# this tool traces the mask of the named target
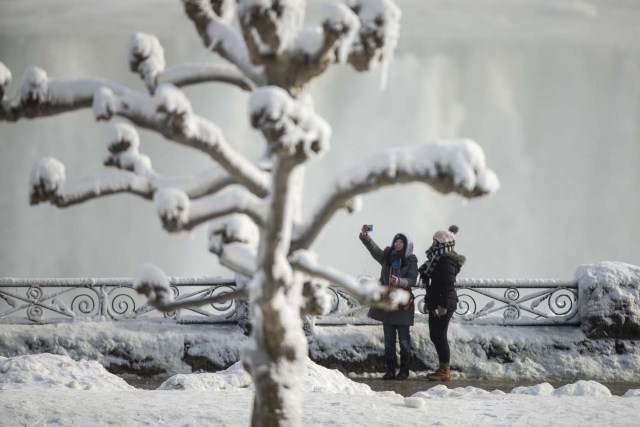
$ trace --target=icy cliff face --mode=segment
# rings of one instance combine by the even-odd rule
[[[336,215],[317,246],[322,261],[354,274],[374,273],[376,268],[358,242],[357,231],[363,223],[375,223],[375,239],[384,243],[401,228],[410,232],[421,256],[435,230],[456,222],[460,227],[457,249],[468,257],[463,277],[530,277],[569,278],[577,265],[610,259],[638,265],[639,239],[626,238],[640,233],[640,199],[628,196],[640,181],[640,127],[640,48],[636,35],[640,3],[618,0],[592,2],[560,0],[490,1],[401,0],[402,24],[396,55],[389,68],[386,91],[379,92],[380,74],[361,75],[346,67],[332,70],[311,84],[317,111],[333,126],[332,149],[322,160],[311,165],[304,185],[315,193],[322,191],[332,171],[348,167],[378,149],[442,138],[466,137],[478,141],[503,184],[498,195],[465,203],[455,196],[444,197],[423,186],[411,185],[366,196],[362,210],[354,216]],[[117,196],[64,210],[27,206],[28,170],[38,158],[54,156],[64,162],[68,179],[100,170],[108,137],[105,125],[95,123],[87,111],[31,122],[0,125],[0,276],[131,276],[138,265],[151,260],[172,275],[228,274],[206,250],[206,228],[179,236],[164,233],[151,204],[130,196]],[[24,68],[36,64],[53,76],[102,76],[144,91],[143,84],[127,71],[126,54],[129,37],[135,30],[156,34],[165,48],[166,63],[213,61],[204,51],[179,1],[165,0],[160,4],[148,1],[78,2],[51,0],[32,7],[17,1],[0,1],[0,59],[11,69],[15,79],[7,93],[14,93]],[[255,160],[264,150],[264,142],[251,130],[247,118],[247,94],[218,84],[187,89],[195,111],[220,125],[229,141]],[[209,166],[208,159],[145,132],[140,141],[160,172],[169,175],[192,174]],[[308,2],[308,21],[314,21],[317,2]]]

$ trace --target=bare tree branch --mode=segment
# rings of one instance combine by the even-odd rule
[[[396,310],[399,304],[406,304],[410,294],[404,290],[385,286],[381,286],[377,280],[360,281],[332,267],[318,264],[312,254],[304,250],[298,250],[291,254],[288,259],[293,269],[318,279],[326,280],[332,285],[340,288],[352,295],[362,304],[371,305],[388,310]]]
[[[319,204],[319,208],[311,214],[310,221],[298,230],[291,247],[292,251],[310,247],[326,224],[338,209],[350,206],[350,201],[357,196],[391,185],[414,182],[423,182],[443,194],[454,192],[466,198],[475,198],[496,191],[499,185],[497,178],[493,172],[485,166],[484,156],[480,147],[471,140],[444,140],[408,147],[402,147],[385,150],[374,157],[364,162],[361,167],[350,168],[348,172],[338,176],[331,188],[338,189],[329,195]]]
[[[0,121],[16,121],[23,118],[31,118],[44,117],[91,107],[96,90],[102,87],[107,88],[116,94],[123,94],[131,91],[127,88],[109,80],[97,78],[71,79],[49,79],[45,71],[37,67],[30,67],[25,71],[19,92],[13,99],[4,99],[0,108]]]
[[[190,201],[186,194],[174,188],[163,188],[158,190],[155,198],[164,229],[171,232],[190,230],[208,221],[235,213],[248,215],[259,227],[263,224],[265,216],[265,202],[250,193],[242,187],[231,187],[220,193]]]
[[[129,50],[129,62],[131,70],[139,74],[152,94],[157,86],[163,83],[171,83],[178,87],[207,82],[222,82],[234,85],[249,91],[256,85],[234,66],[230,64],[186,64],[165,69],[164,51],[158,39],[153,35],[137,32],[132,35]]]
[[[399,23],[401,15],[400,9],[390,0],[383,0],[379,2],[368,2],[361,0],[351,0],[351,6],[361,22],[359,34],[353,44],[347,61],[358,71],[366,71],[371,69],[381,62],[389,63],[396,46],[399,34]]]
[[[159,41],[155,36],[136,31],[130,38],[129,57],[129,64],[131,71],[138,73],[145,83],[150,93],[153,93],[157,84],[157,76],[162,73],[166,65],[164,55],[164,50]]]
[[[357,17],[346,5],[339,3],[330,3],[325,8],[327,16],[323,18],[321,26],[306,28],[299,31],[295,40],[283,56],[278,60],[283,63],[278,67],[277,72],[269,74],[284,80],[280,81],[270,78],[271,84],[276,84],[289,89],[294,96],[299,93],[310,80],[322,74],[331,64],[346,63],[351,47],[352,41],[360,27],[360,22]]]
[[[154,171],[149,157],[139,151],[140,139],[135,127],[127,123],[113,123],[111,127],[112,133],[109,149],[110,154],[104,161],[105,166],[109,166],[133,172],[148,179],[150,183],[150,190],[153,192],[160,188],[175,188],[184,192],[189,198],[193,199],[214,193],[225,187],[234,183],[228,173],[218,166],[202,171],[191,176],[177,177],[165,177]]]
[[[138,126],[158,132],[168,139],[197,149],[206,153],[225,169],[235,182],[242,184],[259,197],[265,197],[270,190],[267,175],[248,160],[230,147],[225,140],[221,130],[207,120],[192,113],[190,104],[182,92],[168,84],[159,86],[154,97],[146,96],[115,83],[102,79],[48,79],[45,71],[33,66],[25,73],[19,97],[11,101],[3,101],[0,111],[0,120],[14,121],[23,118],[42,117],[92,106],[97,120],[108,120],[114,115],[125,117]]]
[[[257,237],[259,234],[256,224],[244,214],[233,214],[221,219],[210,222],[209,235],[209,251],[218,256],[220,263],[243,276],[247,277],[251,277],[255,274],[257,267],[257,248],[258,244]]]
[[[30,204],[34,205],[43,202],[48,202],[59,207],[65,207],[84,202],[88,200],[117,193],[128,192],[150,199],[153,193],[151,186],[148,180],[131,172],[117,170],[107,171],[80,179],[71,183],[66,183],[64,165],[55,159],[47,158],[35,164],[32,169],[30,183]]]
[[[183,0],[185,11],[187,15],[193,22],[206,48],[215,52],[234,65],[258,86],[264,84],[265,80],[262,68],[257,67],[252,64],[248,54],[247,47],[238,33],[220,18],[216,16],[216,14],[210,3],[205,0]]]
[[[207,120],[192,113],[190,104],[182,92],[170,84],[158,86],[153,99],[129,90],[121,96],[106,90],[100,90],[94,101],[94,113],[97,120],[108,120],[114,115],[125,117],[138,126],[157,131],[168,139],[197,149],[207,154],[229,173],[234,181],[245,186],[258,197],[265,197],[269,192],[269,183],[267,174],[257,168],[254,164],[231,148],[225,139],[220,129]]]
[[[150,305],[163,312],[171,312],[179,309],[199,307],[211,304],[219,304],[238,299],[247,298],[247,292],[243,289],[217,295],[205,297],[187,298],[163,303],[157,300],[147,299]]]
[[[271,62],[280,56],[290,44],[295,34],[301,26],[304,18],[304,2],[285,2],[278,0],[257,2],[244,2],[239,4],[238,15],[244,39],[254,64],[263,64]]]
[[[168,68],[162,73],[158,75],[158,84],[167,83],[171,83],[178,87],[209,82],[219,82],[231,84],[237,86],[243,90],[250,91],[256,87],[256,84],[233,66],[225,64],[194,64],[192,65],[185,65]]]

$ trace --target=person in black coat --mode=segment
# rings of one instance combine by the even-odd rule
[[[431,381],[446,381],[450,379],[450,350],[447,335],[449,323],[456,309],[458,300],[455,288],[456,277],[466,260],[464,256],[458,254],[454,251],[455,241],[455,235],[459,228],[453,224],[448,230],[439,230],[434,234],[432,245],[426,250],[427,260],[419,269],[420,277],[426,288],[426,305],[429,315],[429,322],[430,338],[434,345],[439,359],[439,368],[426,376]]]
[[[415,306],[412,298],[409,304],[392,311],[386,311],[380,308],[371,307],[367,316],[383,323],[385,354],[387,370],[383,377],[384,381],[393,379],[404,380],[409,376],[408,364],[412,351],[410,332],[410,328],[414,323]],[[417,258],[413,253],[413,243],[404,233],[397,233],[392,239],[391,246],[387,246],[384,250],[380,249],[368,234],[368,225],[363,225],[359,237],[372,256],[381,266],[380,282],[382,286],[388,286],[405,289],[409,292],[416,285],[418,273],[417,264]],[[397,360],[396,351],[396,335],[400,345],[400,369],[396,375]]]

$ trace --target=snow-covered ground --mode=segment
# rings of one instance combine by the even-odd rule
[[[137,320],[133,321],[89,321],[44,325],[17,325],[3,324],[0,328],[0,355],[7,357],[48,352],[68,356],[75,360],[95,360],[113,372],[124,371],[147,375],[158,374],[164,378],[171,375],[190,373],[197,370],[216,371],[228,367],[239,360],[243,346],[249,340],[236,325],[183,325],[170,321]],[[449,329],[454,377],[465,379],[475,378],[509,380],[544,381],[555,380],[570,381],[585,380],[635,382],[640,378],[640,341],[607,339],[589,340],[578,327],[510,327],[462,324],[454,320]],[[382,369],[383,340],[382,327],[378,325],[361,326],[342,325],[338,326],[317,326],[309,340],[309,352],[313,360],[325,366],[348,366],[344,373],[354,372],[361,376],[377,377],[373,365]],[[419,369],[435,369],[437,359],[433,345],[429,339],[428,327],[421,318],[411,331],[414,354],[418,363],[412,367],[412,376],[425,376]]]
[[[0,368],[0,426],[199,425],[249,426],[253,394],[251,379],[236,362],[247,339],[237,326],[187,325],[156,321],[116,322],[106,321],[48,325],[3,325],[0,329],[0,356]],[[304,426],[406,425],[408,418],[422,425],[594,425],[637,425],[637,415],[640,411],[640,389],[632,387],[622,396],[615,396],[601,383],[588,379],[636,381],[640,370],[640,359],[634,341],[624,341],[627,350],[618,355],[605,340],[587,340],[578,328],[534,328],[460,325],[456,323],[451,326],[452,356],[456,370],[454,380],[444,385],[425,384],[424,389],[407,398],[393,392],[373,392],[367,385],[355,382],[336,370],[329,370],[309,360],[303,382]],[[372,354],[382,354],[381,326],[316,327],[315,336],[310,339],[310,353],[317,360],[330,358],[365,362]],[[157,390],[138,390],[104,368],[128,363],[127,367],[163,371],[170,376]],[[456,386],[455,379],[474,377],[536,380],[539,385],[515,389],[508,393]],[[425,324],[418,324],[412,329],[415,351],[428,366],[434,357]],[[194,366],[186,363],[206,356],[210,364],[230,367],[215,373],[193,373]],[[571,379],[568,385],[555,389],[543,379],[553,377]],[[422,378],[423,372],[412,372],[412,377]]]
[[[226,370],[215,373],[179,375],[168,379],[156,390],[138,390],[108,372],[98,362],[74,361],[68,356],[45,354],[0,358],[0,426],[26,425],[33,426],[179,425],[186,426],[249,426],[253,394],[251,379],[242,369],[239,362]],[[620,426],[637,425],[637,415],[640,410],[640,389],[630,390],[623,396],[613,396],[605,386],[593,381],[581,381],[555,389],[547,383],[514,389],[510,394],[499,391],[490,392],[473,387],[455,388],[455,382],[430,388],[406,398],[392,392],[374,392],[366,385],[353,382],[335,370],[329,370],[308,360],[303,380],[304,426],[339,426],[406,425],[410,420],[419,425],[464,426],[491,425],[561,425],[600,426],[604,424]]]

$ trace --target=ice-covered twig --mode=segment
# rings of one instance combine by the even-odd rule
[[[377,280],[365,279],[367,280],[359,280],[332,267],[319,264],[316,259],[315,254],[309,251],[303,250],[298,250],[289,256],[289,261],[293,269],[306,274],[312,277],[328,281],[333,286],[339,287],[354,297],[362,304],[375,306],[388,310],[397,309],[398,305],[408,303],[409,293],[403,290],[385,286],[381,286]]]
[[[331,187],[336,190],[326,196],[312,213],[308,222],[298,229],[292,245],[292,250],[309,248],[324,226],[338,209],[345,207],[357,196],[389,185],[413,182],[424,182],[443,194],[454,192],[466,198],[472,198],[495,192],[499,187],[499,181],[493,171],[486,167],[484,152],[478,144],[468,139],[439,140],[408,147],[401,147],[384,150],[365,161],[360,167],[351,167],[349,171],[337,176],[335,183]]]
[[[241,37],[225,20],[218,17],[209,1],[205,0],[182,0],[184,5],[185,11],[194,24],[205,46],[215,52],[234,65],[259,87],[266,81],[262,67],[257,67],[251,63],[247,47]]]

